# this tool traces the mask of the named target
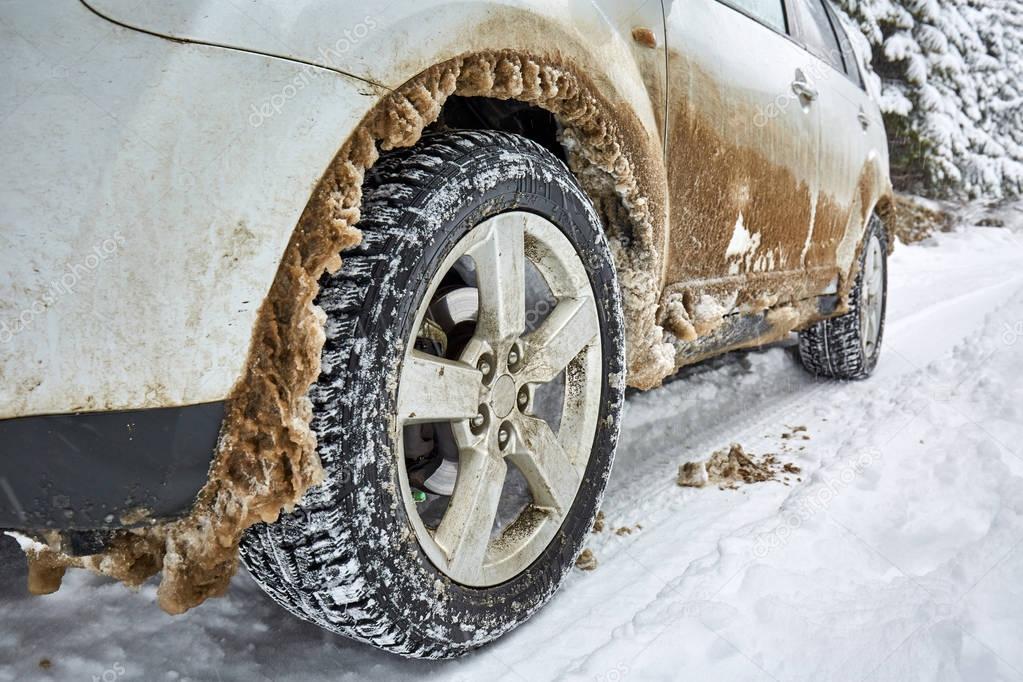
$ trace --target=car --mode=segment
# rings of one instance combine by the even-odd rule
[[[177,614],[225,592],[240,560],[271,598],[302,619],[406,657],[441,658],[465,654],[509,632],[547,603],[575,564],[598,512],[616,448],[626,388],[653,389],[684,365],[798,335],[802,364],[824,380],[865,379],[879,362],[895,206],[878,91],[860,41],[826,0],[564,0],[337,2],[331,0],[135,3],[118,0],[22,1],[0,11],[3,83],[0,242],[0,527],[17,536],[28,556],[31,591],[53,592],[67,567],[85,567],[136,586],[160,572],[159,605]]]

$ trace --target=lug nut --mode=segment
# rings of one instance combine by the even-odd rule
[[[519,361],[519,355],[517,350],[513,348],[509,353],[508,362],[509,366],[515,366]]]
[[[520,389],[517,400],[520,408],[524,408],[528,405],[529,401],[529,394],[528,389],[524,388]]]
[[[470,419],[469,422],[471,431],[476,435],[482,435],[488,426],[488,414],[485,408],[485,406],[481,405],[476,416]]]
[[[486,377],[490,375],[492,370],[492,366],[488,358],[484,357],[479,360],[477,366],[479,371]]]
[[[507,444],[509,440],[510,434],[509,430],[507,426],[502,426],[498,433],[498,440],[499,444],[503,447]]]

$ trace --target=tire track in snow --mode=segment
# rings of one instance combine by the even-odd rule
[[[670,629],[678,615],[693,607],[693,601],[710,602],[737,577],[745,573],[757,560],[756,555],[743,558],[735,547],[744,545],[746,555],[753,555],[750,537],[776,534],[786,520],[771,509],[768,513],[740,524],[730,534],[719,539],[713,550],[690,564],[679,577],[664,582],[660,590],[645,604],[636,608],[627,620],[613,630],[608,638],[592,648],[590,654],[578,656],[561,671],[563,677],[599,672],[607,661],[593,662],[605,650],[613,646],[622,649],[622,639],[641,638],[642,623],[651,619],[664,631]],[[760,419],[750,419],[734,439],[738,442],[758,435],[781,411],[796,409],[801,416],[800,423],[812,420],[815,400],[827,404],[835,402],[892,407],[914,402],[906,399],[912,394],[917,397],[932,371],[929,362],[905,363],[882,379],[858,384],[825,383],[802,397],[793,397],[784,401],[783,407],[770,410]],[[862,409],[853,420],[842,425],[849,434],[829,457],[821,457],[815,470],[804,469],[804,483],[793,487],[779,503],[779,511],[796,506],[796,498],[814,495],[812,488],[821,486],[828,474],[852,466],[859,449],[849,444],[874,442],[878,451],[902,432],[917,419],[915,412],[904,415],[898,426],[878,443],[875,425],[877,414]],[[950,308],[971,307],[971,314],[989,320],[1001,318],[1001,312],[1023,298],[1022,277],[1012,281],[967,294],[937,306],[945,312]],[[619,553],[625,553],[632,560],[642,564],[632,552],[641,550],[650,537],[670,519],[661,519],[648,527],[644,523],[644,535],[631,542],[604,554],[611,560]],[[964,337],[946,339],[948,345],[959,347],[974,345],[983,336],[985,325],[980,324]],[[984,356],[957,367],[957,375],[970,377],[988,361]],[[700,580],[716,573],[725,575],[708,588],[700,585]],[[751,496],[778,497],[763,487],[757,487]],[[707,436],[706,442],[714,442],[722,429],[720,424]],[[946,356],[952,348],[945,348],[941,353],[931,353],[930,362]],[[911,316],[909,321],[930,319],[924,310]],[[925,589],[911,580],[906,589],[913,593]],[[976,310],[976,303],[999,303]],[[723,565],[729,562],[734,565],[722,572]],[[740,567],[733,570],[738,555]],[[902,328],[911,331],[911,325],[904,324]]]

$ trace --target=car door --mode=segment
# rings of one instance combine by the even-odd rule
[[[819,170],[820,189],[811,233],[803,259],[807,272],[819,274],[831,272],[834,276],[847,271],[862,236],[869,199],[861,190],[872,175],[871,132],[879,130],[882,125],[866,92],[864,80],[849,38],[827,0],[787,0],[793,36],[805,47],[804,69],[819,94],[817,102],[820,129]]]
[[[785,0],[664,0],[669,57],[669,111],[667,155],[671,214],[671,240],[665,274],[668,327],[686,341],[719,325],[723,314],[761,311],[780,302],[810,296],[821,285],[806,278],[802,258],[809,237],[817,193],[819,139],[818,112],[811,82],[805,71],[808,55],[790,36]]]

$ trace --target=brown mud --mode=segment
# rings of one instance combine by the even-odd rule
[[[936,233],[951,231],[954,225],[954,216],[949,212],[944,210],[935,202],[925,202],[908,195],[897,195],[896,200],[898,209],[894,232],[898,239],[905,244],[917,243],[926,239]]]
[[[588,549],[584,549],[577,559],[576,562],[576,567],[584,571],[592,571],[596,569],[598,565],[598,562],[592,550]]]
[[[838,276],[840,300],[846,299],[854,279],[848,273],[871,211],[877,209],[885,223],[892,219],[889,191],[875,161],[847,180],[857,184],[852,202],[841,202],[807,183],[817,167],[813,144],[781,117],[756,126],[757,114],[746,93],[729,91],[687,55],[671,52],[675,65],[672,91],[686,95],[672,102],[669,157],[670,235],[662,308],[658,320],[675,340],[679,366],[695,360],[688,354],[694,341],[717,331],[730,315],[756,314],[783,305],[792,310],[791,302],[812,300]],[[809,313],[793,319],[789,329],[771,329],[774,338],[816,320],[814,308],[797,304]],[[746,345],[766,343],[762,338],[749,340]],[[837,177],[823,186],[839,184]]]
[[[289,243],[270,292],[260,310],[244,374],[231,395],[215,461],[191,514],[183,520],[121,532],[102,555],[74,558],[63,553],[58,535],[47,534],[49,549],[28,552],[30,586],[35,593],[55,592],[66,567],[87,568],[135,587],[160,572],[159,605],[169,613],[181,613],[225,592],[239,562],[238,547],[243,532],[257,522],[273,522],[283,510],[291,509],[323,476],[312,429],[308,390],[319,374],[325,315],[314,303],[321,274],[342,267],[340,253],[360,242],[359,221],[363,177],[382,151],[413,145],[436,119],[449,95],[482,96],[523,101],[551,111],[563,127],[561,137],[571,167],[604,219],[621,279],[628,329],[629,384],[642,388],[653,386],[673,369],[674,355],[655,319],[660,285],[664,206],[663,168],[655,140],[650,140],[628,105],[606,101],[588,78],[562,59],[533,59],[506,51],[461,57],[431,68],[379,102],[345,143],[317,187]]]
[[[781,463],[776,455],[770,454],[759,456],[746,452],[741,445],[733,444],[727,449],[716,451],[707,461],[687,462],[680,466],[676,481],[680,487],[691,487],[702,488],[713,484],[722,489],[736,490],[739,484],[751,484],[772,481],[782,481],[786,474],[796,474],[800,472],[799,468],[789,463]]]
[[[809,187],[755,151],[728,144],[697,110],[686,110],[671,139],[684,153],[671,155],[676,185],[672,256],[675,268],[664,269],[666,177],[659,141],[652,139],[627,103],[608,101],[593,81],[562,57],[534,58],[511,52],[490,52],[459,57],[429,69],[379,102],[345,143],[316,188],[286,250],[270,292],[260,309],[244,373],[229,399],[218,450],[207,482],[189,516],[177,521],[121,532],[102,555],[78,557],[64,555],[58,535],[47,534],[49,549],[28,551],[30,588],[39,594],[57,590],[66,567],[87,568],[135,587],[160,572],[159,603],[168,613],[181,613],[225,592],[237,568],[240,537],[253,523],[274,521],[282,510],[291,509],[322,476],[307,391],[319,375],[325,315],[314,303],[321,274],[342,268],[342,252],[360,242],[359,221],[363,177],[382,151],[414,145],[452,95],[518,100],[550,111],[561,125],[560,139],[571,167],[604,222],[619,274],[626,318],[628,383],[635,388],[650,389],[687,360],[678,358],[677,340],[690,340],[716,330],[729,307],[769,309],[794,296],[785,286],[765,296],[715,291],[718,300],[702,301],[697,292],[680,291],[661,299],[663,281],[686,281],[735,268],[737,275],[756,275],[769,268],[797,268],[806,230],[792,228],[810,224]],[[757,257],[729,260],[724,251],[740,213],[761,234]],[[738,459],[741,451],[713,460],[707,473],[722,480],[756,478],[757,462]],[[772,334],[783,335],[805,318],[804,310],[788,305],[772,311]],[[596,567],[596,558],[588,550],[579,558],[585,571]],[[827,206],[819,205],[820,220],[827,220]],[[703,262],[710,270],[688,269]]]

